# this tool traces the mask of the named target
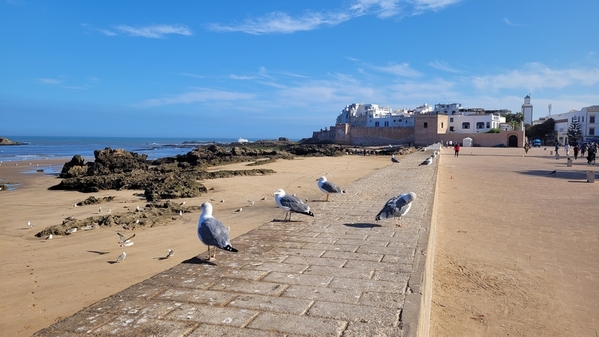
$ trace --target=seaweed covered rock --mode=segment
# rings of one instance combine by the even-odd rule
[[[121,149],[116,149],[106,148],[103,150],[98,150],[94,151],[95,160],[92,167],[93,175],[103,175],[133,172],[135,170],[148,171],[147,155],[128,151]]]
[[[86,164],[84,158],[80,155],[76,154],[69,162],[65,163],[59,176],[59,177],[64,178],[81,177],[87,175],[87,173],[89,168]]]

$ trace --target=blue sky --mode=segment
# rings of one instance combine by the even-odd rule
[[[333,125],[341,110],[350,103],[372,103],[396,108],[459,102],[462,106],[520,111],[524,96],[531,95],[535,118],[547,115],[550,103],[555,114],[599,103],[599,29],[595,21],[599,8],[598,0],[557,1],[535,0],[360,0],[294,1],[230,0],[161,2],[157,1],[60,1],[0,0],[0,135],[120,136],[285,138],[298,139],[311,136],[313,131]]]

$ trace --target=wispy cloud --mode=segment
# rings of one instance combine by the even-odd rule
[[[224,25],[226,24],[211,24],[207,25],[208,29],[219,32],[242,32],[255,35],[259,35],[277,33],[281,33],[286,34],[301,31],[307,31],[316,29],[323,26],[333,26],[351,19],[350,15],[346,13],[330,13],[308,12],[299,17],[294,18],[283,12],[272,12],[262,17],[246,20],[240,24]]]
[[[178,104],[189,104],[197,102],[218,101],[233,101],[254,99],[255,95],[253,94],[234,92],[200,88],[196,89],[196,90],[166,97],[146,100],[133,106],[140,108],[145,108]]]
[[[40,83],[54,85],[58,85],[63,83],[65,81],[60,79],[45,78],[41,78],[36,80]]]
[[[507,18],[503,18],[504,23],[505,23],[510,26],[523,26],[522,24],[518,24],[511,22],[511,20]]]
[[[433,62],[429,62],[428,65],[439,70],[455,73],[457,73],[460,71],[450,66],[447,62],[443,61],[436,60]]]
[[[368,15],[374,15],[382,19],[404,15],[420,13],[427,11],[437,11],[462,0],[356,0],[346,8],[335,9],[328,11],[307,11],[295,17],[280,11],[275,11],[256,18],[249,18],[241,23],[226,24],[214,23],[206,25],[207,29],[219,32],[243,32],[248,34],[259,35],[279,33],[288,34],[300,31],[308,31],[318,29],[327,26],[335,26],[357,17]]]
[[[599,83],[599,68],[584,69],[580,68],[576,69],[552,69],[540,63],[531,63],[520,69],[512,70],[501,74],[484,76],[473,77],[472,82],[477,88],[484,89],[524,89],[531,91],[547,88],[561,89],[576,84],[590,86]]]
[[[166,35],[171,34],[175,34],[187,36],[191,36],[192,32],[187,26],[181,25],[154,25],[139,27],[134,27],[127,25],[120,25],[115,28],[125,34],[131,36],[137,36],[149,38],[165,38]]]
[[[419,77],[423,74],[417,71],[411,68],[408,63],[397,64],[395,63],[390,63],[386,66],[372,66],[373,69],[383,72],[393,74],[398,76],[407,77]]]

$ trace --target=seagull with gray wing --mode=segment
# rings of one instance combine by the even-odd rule
[[[314,214],[310,211],[310,207],[299,198],[293,195],[287,195],[283,189],[278,189],[274,194],[276,202],[279,208],[283,209],[287,212],[285,216],[285,221],[291,221],[291,212],[314,216]]]
[[[318,186],[322,192],[326,193],[326,201],[328,201],[330,193],[344,193],[346,192],[333,183],[327,180],[326,176],[322,176],[317,180],[318,182]]]
[[[399,195],[389,199],[385,204],[379,213],[376,215],[375,220],[377,222],[382,219],[395,218],[395,222],[396,226],[401,227],[400,221],[402,216],[406,215],[409,211],[411,207],[412,203],[416,198],[416,195],[413,191],[408,193]]]
[[[216,257],[216,248],[231,252],[237,252],[239,251],[231,246],[228,229],[224,225],[223,223],[212,216],[212,205],[208,202],[206,202],[201,205],[202,213],[200,217],[197,229],[197,234],[201,242],[207,246],[208,246],[208,261]],[[211,253],[211,246],[215,247],[212,255]]]

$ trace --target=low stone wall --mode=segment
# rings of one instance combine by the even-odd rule
[[[514,136],[517,137],[517,147],[523,147],[525,139],[525,131],[502,131],[499,133],[458,133],[436,134],[418,135],[415,140],[415,145],[420,146],[424,146],[440,142],[445,142],[452,141],[453,144],[457,143],[462,144],[464,138],[470,137],[474,146],[491,147],[501,145],[508,147],[510,136]]]
[[[332,142],[336,144],[359,145],[384,145],[389,144],[414,143],[414,131],[413,127],[353,127],[347,124],[338,124],[329,128],[331,129],[313,132],[312,139],[321,142]]]

